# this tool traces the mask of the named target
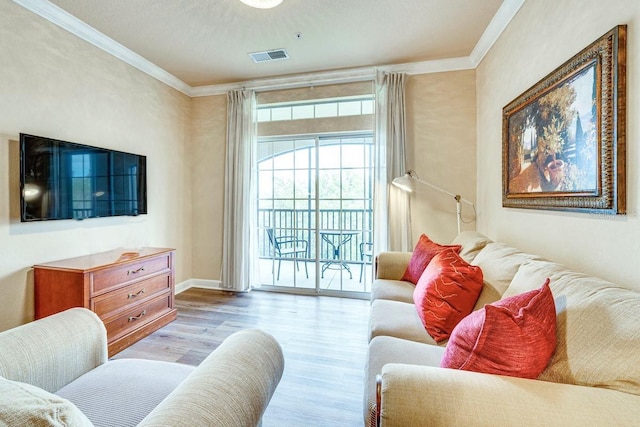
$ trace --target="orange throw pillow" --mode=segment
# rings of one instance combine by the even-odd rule
[[[424,234],[422,234],[417,242],[406,270],[401,280],[410,282],[416,285],[423,272],[434,256],[443,251],[448,249],[452,249],[459,253],[461,249],[461,245],[441,245],[432,241]]]
[[[414,290],[413,298],[419,316],[428,333],[433,337],[437,343],[447,339],[457,324],[472,311],[483,287],[483,275],[480,267],[470,265],[460,257],[455,250],[449,249],[435,255],[422,274]]]
[[[503,299],[471,314],[461,321],[452,333],[441,362],[441,367],[532,379],[537,378],[547,366],[555,350],[556,344],[556,313],[554,300],[547,279],[542,288]]]

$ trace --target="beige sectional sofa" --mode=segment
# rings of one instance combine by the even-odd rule
[[[606,281],[570,270],[563,266],[490,239],[476,232],[463,232],[452,243],[462,245],[461,257],[471,264],[481,267],[484,275],[484,287],[474,310],[502,298],[539,288],[549,278],[557,313],[556,350],[545,371],[535,380],[450,369],[439,368],[446,342],[439,345],[429,336],[419,318],[413,302],[413,284],[401,280],[412,253],[386,252],[377,257],[376,279],[372,287],[370,319],[370,341],[365,372],[364,425],[399,426],[507,426],[613,426],[640,425],[640,293]]]
[[[256,329],[243,330],[230,336],[196,368],[175,363],[134,359],[107,360],[107,339],[103,322],[92,312],[83,308],[74,308],[0,333],[0,425],[15,426],[172,426],[255,426],[260,424],[263,413],[282,376],[284,363],[281,347],[271,335]]]

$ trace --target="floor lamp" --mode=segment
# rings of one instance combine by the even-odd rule
[[[463,198],[458,194],[452,193],[425,181],[419,178],[416,172],[412,170],[408,170],[402,177],[398,177],[393,180],[392,184],[404,191],[411,192],[413,191],[413,182],[414,180],[433,189],[448,195],[454,197],[456,204],[457,230],[459,235],[461,229],[461,224],[462,220],[461,213],[461,206],[462,202],[470,204],[475,212],[475,205],[471,202]]]

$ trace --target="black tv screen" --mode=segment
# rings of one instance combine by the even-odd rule
[[[139,155],[20,133],[21,189],[21,222],[49,220],[74,219],[80,220],[87,218],[147,214],[146,157]]]

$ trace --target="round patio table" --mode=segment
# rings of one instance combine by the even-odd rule
[[[333,255],[333,259],[327,261],[322,265],[321,278],[324,278],[324,274],[327,269],[344,269],[348,271],[351,279],[352,279],[352,273],[349,266],[344,260],[340,259],[340,250],[343,246],[351,241],[353,237],[359,233],[358,231],[322,230],[318,233],[320,233],[322,240],[326,242],[331,247]]]

